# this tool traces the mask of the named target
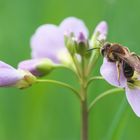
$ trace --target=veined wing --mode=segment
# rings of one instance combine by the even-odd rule
[[[130,54],[132,53],[125,55],[120,54],[118,53],[114,53],[124,61],[130,65],[132,67],[133,67],[136,72],[140,73],[140,60],[139,56],[138,56],[135,54]]]

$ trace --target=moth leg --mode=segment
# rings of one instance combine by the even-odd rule
[[[116,63],[117,73],[117,77],[119,85],[120,87],[120,72],[121,68],[120,70],[121,66],[120,68],[120,62],[118,60]]]

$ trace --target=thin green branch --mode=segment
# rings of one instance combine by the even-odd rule
[[[101,76],[95,76],[93,77],[92,77],[88,80],[87,85],[87,86],[91,85],[89,84],[95,80],[103,80],[105,79]]]
[[[99,100],[108,95],[118,92],[118,93],[124,90],[121,88],[113,88],[115,89],[111,89],[104,92],[100,94],[93,100],[89,106],[88,111],[90,112],[93,107]]]
[[[90,74],[92,69],[93,69],[96,64],[98,59],[99,59],[100,54],[100,50],[96,49],[98,50],[95,50],[93,51],[90,59],[89,62],[87,69],[87,70],[86,74],[89,75]]]
[[[80,100],[81,98],[81,97],[78,91],[70,85],[59,81],[53,80],[52,80],[38,79],[37,82],[40,83],[41,82],[54,84],[64,87],[71,90]]]
[[[76,57],[74,56],[72,56],[72,59],[74,63],[75,68],[76,66],[77,73],[79,77],[79,80],[82,74],[82,72],[78,61]]]

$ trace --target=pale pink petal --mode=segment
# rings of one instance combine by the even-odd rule
[[[15,69],[11,66],[1,61],[0,62],[0,84],[1,88],[3,86],[10,86],[15,84],[25,76],[17,70]]]
[[[1,87],[6,86],[11,86],[15,84],[25,76],[16,70],[8,69],[0,69],[0,85]]]
[[[140,117],[140,89],[138,88],[131,89],[127,87],[126,88],[126,96],[129,103],[131,107],[137,116]]]
[[[124,76],[122,69],[121,68],[120,75],[120,79],[118,82],[118,75],[117,71],[116,64],[112,62],[108,62],[106,58],[104,58],[103,63],[100,69],[100,72],[103,77],[104,77],[107,82],[114,86],[121,87],[125,87],[126,85],[126,81],[127,81],[125,77]]]
[[[13,67],[8,64],[7,64],[2,61],[0,61],[0,69],[3,68],[14,69]]]
[[[38,28],[35,33],[32,37],[31,40],[32,56],[34,58],[49,58],[53,61],[57,63],[59,62],[58,55],[58,53],[61,51],[65,51],[63,50],[67,51],[64,44],[64,36],[63,34],[57,26],[49,24],[45,24],[47,25],[43,25]]]
[[[77,18],[73,17],[69,17],[65,19],[61,22],[60,27],[60,28],[64,34],[69,35],[72,33],[75,33],[73,34],[77,37],[80,35],[78,34],[82,32],[87,39],[88,37],[88,30],[84,22],[81,20]]]

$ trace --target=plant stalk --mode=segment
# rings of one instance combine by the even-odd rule
[[[87,100],[86,99],[82,101],[81,100],[82,114],[82,131],[81,129],[82,133],[81,131],[82,135],[81,138],[82,136],[81,140],[88,140],[88,111],[87,104]]]
[[[81,140],[88,140],[88,112],[87,97],[87,79],[85,71],[86,67],[85,66],[85,61],[83,56],[82,61],[82,75],[81,79],[82,77],[81,86],[81,92],[83,99],[82,101],[81,99],[81,109],[82,121],[81,136]]]

